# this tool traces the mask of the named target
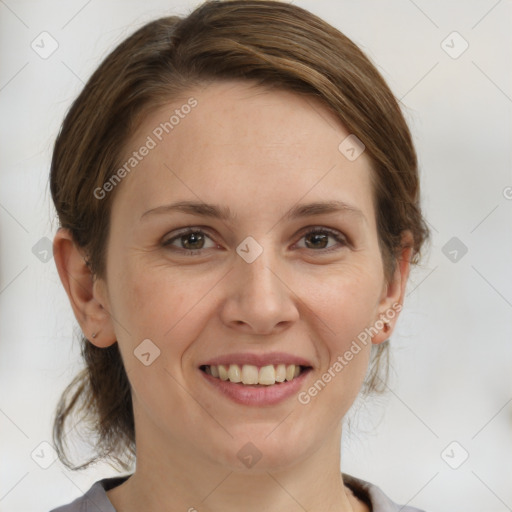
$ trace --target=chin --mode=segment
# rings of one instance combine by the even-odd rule
[[[308,456],[309,453],[315,451],[310,427],[308,435],[291,434],[283,423],[276,428],[277,422],[270,425],[266,423],[250,427],[245,424],[244,430],[231,438],[227,439],[223,449],[212,454],[212,459],[217,463],[234,472],[255,474],[286,470],[292,467]],[[309,444],[305,444],[306,439]],[[219,443],[216,448],[220,448]]]

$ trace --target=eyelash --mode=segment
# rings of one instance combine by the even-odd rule
[[[302,234],[301,239],[310,235],[319,234],[326,234],[336,240],[340,246],[347,246],[348,243],[344,235],[334,230],[323,227],[315,227]],[[191,227],[164,241],[162,245],[165,247],[170,247],[173,242],[187,235],[201,233],[213,241],[209,235],[203,229]],[[193,250],[174,247],[171,249],[186,255],[197,255],[210,248]],[[341,248],[339,247],[336,246],[325,249],[312,249],[304,248],[316,252],[328,253]]]

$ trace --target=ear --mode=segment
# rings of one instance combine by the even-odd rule
[[[115,334],[109,309],[106,284],[103,280],[95,279],[89,267],[83,254],[74,241],[69,229],[60,228],[55,236],[53,246],[54,258],[60,278],[69,299],[76,318],[86,338],[97,347],[104,348],[109,346],[116,342]],[[94,338],[92,333],[97,334]]]
[[[402,236],[402,248],[396,258],[394,273],[389,281],[385,283],[378,309],[378,316],[375,320],[374,326],[379,332],[372,337],[372,344],[378,344],[389,339],[396,325],[399,314],[403,306],[407,281],[409,276],[412,255],[413,253],[413,238],[410,231],[406,231]]]

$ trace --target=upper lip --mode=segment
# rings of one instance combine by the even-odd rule
[[[271,365],[276,365],[280,364],[302,366],[309,367],[313,365],[307,360],[292,354],[281,352],[274,352],[270,353],[261,354],[253,353],[235,353],[218,356],[203,363],[199,366],[216,366],[221,365],[228,366],[231,364],[236,364],[240,365],[248,364],[260,367]]]

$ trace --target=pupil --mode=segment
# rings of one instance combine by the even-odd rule
[[[203,242],[204,238],[201,234],[197,233],[190,233],[188,234],[183,236],[182,238],[182,242],[185,247],[189,249],[199,249],[202,247],[194,247],[196,246],[191,247],[191,244],[192,245]]]
[[[318,247],[325,248],[327,244],[328,240],[328,235],[324,234],[311,234],[313,235],[309,235],[309,239],[314,241],[315,242],[316,242],[320,241],[324,243],[321,246],[317,244],[312,246],[314,247]],[[306,245],[308,245],[307,241],[308,239],[307,237],[306,241]],[[308,248],[312,248],[310,247],[308,246]]]

